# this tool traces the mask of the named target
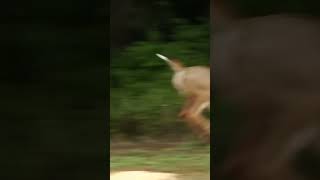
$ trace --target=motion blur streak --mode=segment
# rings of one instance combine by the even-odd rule
[[[304,162],[295,163],[302,151],[308,151],[319,155],[319,148],[320,126],[320,25],[319,18],[284,15],[264,16],[236,21],[230,23],[218,32],[213,33],[211,49],[212,77],[214,84],[215,96],[224,101],[228,101],[242,113],[245,114],[245,118],[239,118],[231,120],[243,123],[246,128],[241,128],[237,134],[237,143],[230,146],[228,155],[220,166],[218,179],[253,180],[282,180],[311,179],[299,168]],[[314,179],[320,179],[317,175]],[[239,137],[240,133],[245,134]]]

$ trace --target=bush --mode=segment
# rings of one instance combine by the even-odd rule
[[[169,134],[182,133],[186,131],[184,125],[177,121],[177,115],[183,100],[172,87],[171,82],[172,72],[164,62],[154,55],[158,52],[169,57],[178,58],[187,65],[208,65],[209,59],[209,29],[208,24],[192,25],[182,21],[176,21],[174,31],[170,35],[173,40],[168,42],[162,40],[163,34],[155,29],[150,30],[145,41],[136,42],[111,59],[111,83],[110,118],[111,116],[110,125],[112,134],[122,134],[152,136],[157,136],[165,134]]]

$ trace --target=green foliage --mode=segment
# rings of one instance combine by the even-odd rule
[[[187,65],[209,65],[209,28],[207,23],[197,25],[193,25],[181,20],[175,20],[174,25],[174,32],[170,34],[172,41],[163,41],[164,34],[154,28],[147,33],[147,40],[133,43],[114,57],[111,61],[111,72],[110,76],[111,88],[110,96],[111,130],[111,134],[120,133],[125,133],[129,135],[160,135],[166,133],[180,133],[186,131],[183,123],[177,121],[177,114],[182,103],[182,99],[173,88],[171,84],[171,80],[172,72],[164,61],[155,56],[156,53],[160,53],[172,58],[177,58]]]

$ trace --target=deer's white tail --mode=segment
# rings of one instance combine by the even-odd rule
[[[182,70],[183,69],[183,65],[178,62],[172,61],[168,58],[167,57],[157,53],[156,55],[161,59],[165,61],[166,61],[173,71],[177,72]]]

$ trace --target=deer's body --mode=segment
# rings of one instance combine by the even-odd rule
[[[187,96],[191,96],[194,94],[202,94],[203,96],[210,97],[210,69],[206,67],[199,66],[196,66],[192,67],[187,67],[181,70],[182,71],[175,72],[172,79],[172,83],[173,85],[178,91]]]
[[[198,66],[186,67],[181,64],[179,60],[169,60],[167,57],[157,54],[160,58],[166,61],[173,71],[174,73],[172,77],[172,84],[179,93],[185,96],[186,100],[185,104],[180,113],[179,116],[184,119],[194,132],[205,139],[205,141],[209,143],[210,139],[210,125],[209,120],[205,118],[202,114],[203,110],[210,107],[210,68],[203,66]]]

